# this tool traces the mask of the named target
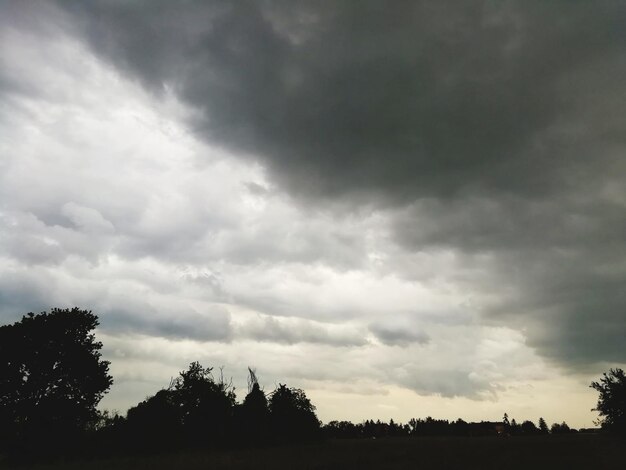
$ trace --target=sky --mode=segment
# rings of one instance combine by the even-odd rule
[[[0,1],[0,323],[13,323],[27,312],[77,306],[94,311],[101,318],[97,334],[115,382],[101,407],[123,411],[154,393],[195,360],[232,379],[240,400],[245,396],[247,366],[254,367],[266,392],[282,382],[305,390],[323,421],[425,417],[499,420],[505,412],[511,417],[593,427],[597,394],[588,385],[606,370],[626,364],[626,55],[625,2],[444,1],[344,2],[272,1]]]

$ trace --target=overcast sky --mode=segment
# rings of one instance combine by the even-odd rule
[[[412,417],[499,419],[505,411],[512,417],[591,427],[596,395],[587,385],[608,367],[626,364],[626,4],[622,2],[457,1],[399,2],[20,1],[0,0],[0,323],[14,322],[27,312],[74,306],[90,309],[102,320],[97,334],[116,381],[102,406],[123,411],[156,391],[193,360],[224,369],[244,398],[246,366],[254,366],[267,392],[279,382],[305,389],[323,420],[379,418],[405,421]]]

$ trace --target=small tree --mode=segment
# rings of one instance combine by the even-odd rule
[[[539,420],[538,425],[539,423],[539,433],[542,434],[547,434],[549,433],[549,429],[546,422],[543,417],[540,417]]]
[[[611,432],[622,434],[626,434],[626,375],[622,369],[617,368],[615,369],[610,369],[609,373],[604,373],[599,382],[592,382],[590,387],[598,391],[600,393],[596,407],[592,410],[598,412],[600,416],[598,423],[605,429]]]
[[[513,418],[510,423],[509,432],[512,435],[516,435],[521,433],[521,428],[520,426],[514,418]]]
[[[36,315],[31,312],[14,324],[0,327],[0,426],[3,444],[32,442],[40,440],[37,444],[40,448],[48,444],[52,446],[69,434],[75,434],[86,429],[98,419],[96,407],[113,382],[108,372],[109,362],[101,360],[101,343],[96,341],[92,332],[98,325],[98,318],[90,311],[74,309],[56,309]]]

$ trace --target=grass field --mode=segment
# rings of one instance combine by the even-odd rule
[[[42,470],[67,469],[157,469],[332,469],[435,469],[439,468],[488,469],[535,469],[539,468],[562,469],[613,469],[626,468],[626,441],[595,435],[574,435],[560,437],[474,438],[404,438],[369,440],[341,440],[291,447],[185,453],[86,461],[29,467]]]

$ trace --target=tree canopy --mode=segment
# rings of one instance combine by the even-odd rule
[[[128,411],[128,424],[133,433],[142,437],[136,441],[149,447],[168,443],[172,445],[187,445],[210,444],[223,440],[230,431],[235,403],[235,394],[232,385],[224,380],[222,376],[216,381],[213,376],[211,367],[204,367],[198,362],[192,362],[187,370],[181,371],[168,388],[163,389]]]
[[[617,369],[610,369],[609,373],[604,373],[599,382],[592,382],[590,387],[598,391],[599,395],[597,404],[594,410],[598,412],[600,416],[599,422],[603,428],[611,432],[626,434],[626,375],[623,369],[615,368]]]
[[[16,323],[0,327],[0,434],[23,441],[38,435],[46,434],[48,439],[84,429],[96,420],[98,415],[96,406],[112,384],[112,378],[108,373],[109,362],[101,360],[101,343],[96,341],[92,332],[98,325],[98,318],[90,311],[74,308],[70,309],[56,309],[38,314],[29,313]]]
[[[319,430],[320,424],[315,413],[315,407],[306,396],[303,390],[295,388],[289,388],[283,384],[279,384],[278,388],[272,392],[268,403],[272,422],[273,431],[275,435],[285,439],[295,436],[314,436]]]

